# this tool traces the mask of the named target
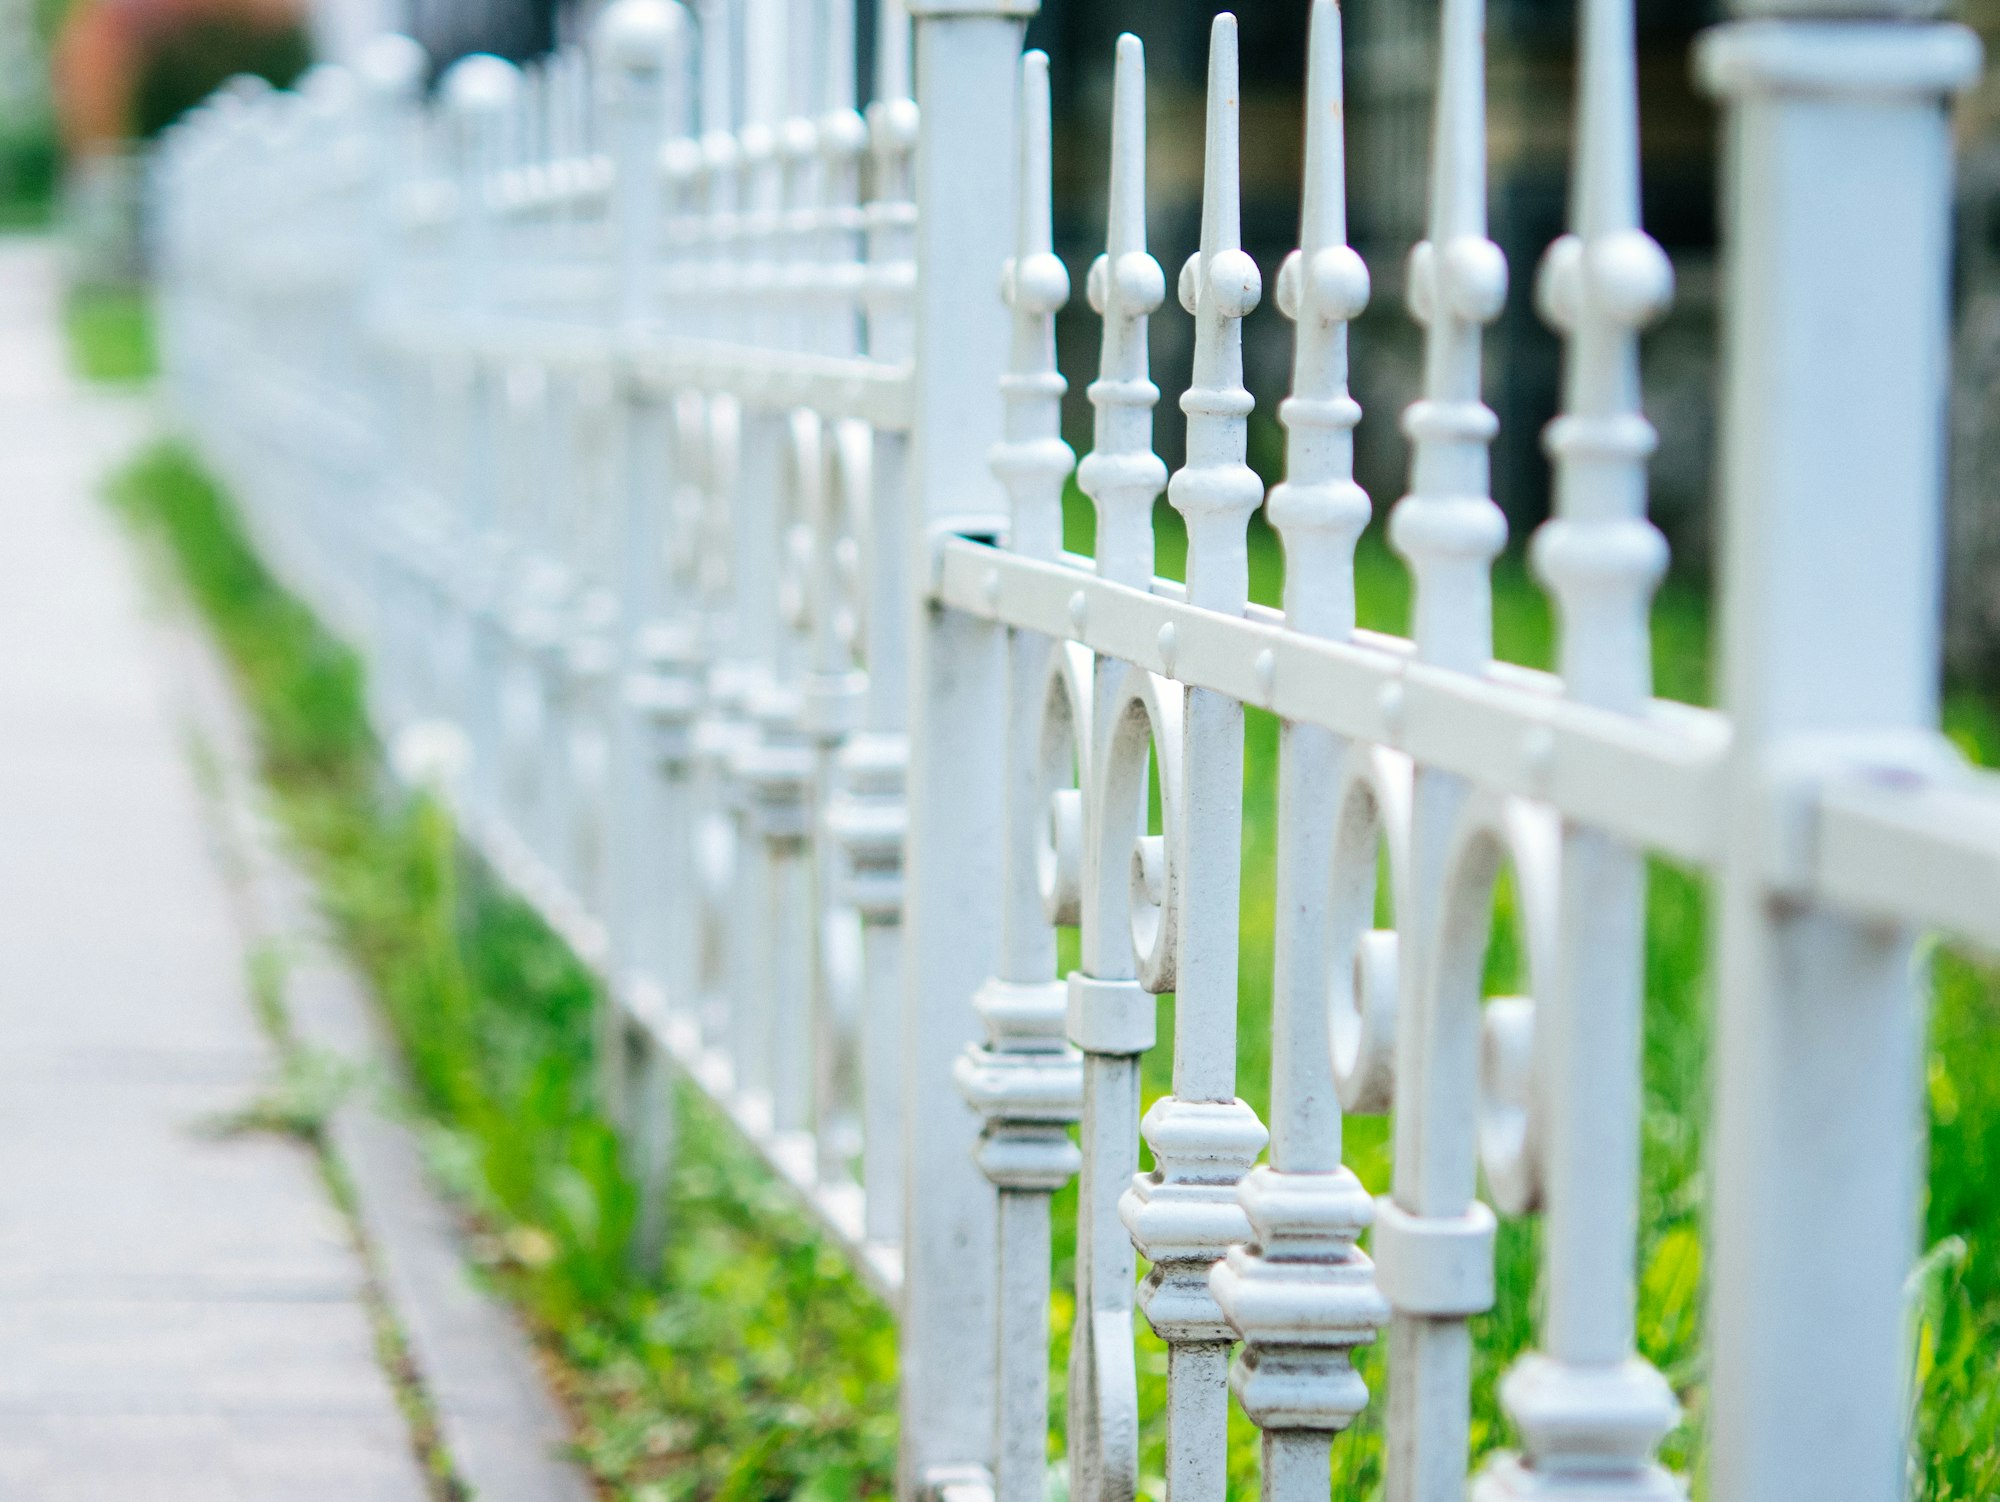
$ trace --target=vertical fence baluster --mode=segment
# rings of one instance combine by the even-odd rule
[[[698,1009],[703,1038],[718,1066],[710,1075],[717,1090],[742,1089],[745,1061],[740,1050],[746,1008],[731,1005],[731,986],[741,967],[729,914],[740,888],[741,853],[728,768],[730,756],[742,732],[743,695],[746,689],[745,638],[738,628],[737,581],[740,565],[734,492],[738,407],[733,394],[705,393],[691,417],[700,454],[697,547],[708,556],[701,573],[702,650],[706,671],[693,741],[699,794],[693,856],[698,880],[701,964]],[[699,338],[732,334],[739,305],[733,279],[739,218],[739,155],[733,130],[736,105],[731,19],[725,0],[704,0],[701,8],[700,133],[700,237],[691,255],[691,291],[684,329]]]
[[[599,1069],[608,1105],[621,1126],[640,1203],[633,1246],[634,1266],[647,1271],[657,1262],[664,1228],[663,1205],[673,1106],[663,1057],[629,1015],[644,1006],[658,947],[648,941],[683,895],[656,880],[677,834],[668,817],[669,770],[660,752],[657,710],[672,707],[679,684],[661,668],[658,639],[662,624],[662,540],[668,519],[671,413],[637,378],[636,359],[643,342],[658,326],[663,204],[660,147],[670,116],[678,116],[677,75],[687,22],[672,0],[617,0],[601,14],[592,37],[604,87],[610,90],[614,319],[611,347],[618,383],[615,434],[620,495],[618,665],[611,682],[611,790],[605,825],[609,878],[607,982],[600,998]]]
[[[802,838],[812,753],[799,737],[797,686],[792,679],[780,584],[785,572],[786,496],[817,479],[817,424],[806,420],[803,434],[788,414],[760,401],[743,412],[735,507],[739,547],[736,586],[739,620],[748,619],[755,644],[744,707],[750,723],[730,766],[743,814],[738,864],[748,881],[740,914],[755,915],[738,927],[746,958],[735,1004],[753,1009],[747,1041],[750,1088],[761,1129],[794,1134],[804,1123],[808,1097],[801,1042],[807,1025]],[[793,323],[782,286],[790,251],[788,224],[787,142],[792,71],[786,0],[753,0],[747,13],[746,125],[740,136],[746,188],[743,222],[750,245],[746,314],[752,343],[783,348]]]
[[[697,725],[709,656],[702,613],[709,583],[703,575],[716,561],[707,529],[707,500],[704,487],[706,404],[700,392],[680,387],[663,396],[669,408],[664,529],[668,586],[664,614],[646,630],[638,677],[630,685],[636,709],[648,726],[660,781],[659,846],[647,873],[658,904],[654,944],[641,952],[661,991],[661,1025],[685,1059],[702,1055],[703,901]],[[682,99],[669,113],[669,135],[660,157],[669,198],[658,332],[671,339],[686,336],[693,307],[701,303],[702,161],[691,101]],[[649,358],[642,363],[649,383],[658,376]]]
[[[1181,758],[1184,790],[1178,849],[1161,851],[1161,860],[1178,868],[1179,913],[1175,945],[1174,1091],[1148,1110],[1142,1128],[1156,1167],[1132,1179],[1119,1210],[1139,1252],[1153,1263],[1138,1298],[1151,1327],[1169,1344],[1166,1483],[1177,1502],[1220,1502],[1227,1492],[1228,1349],[1234,1333],[1209,1290],[1209,1269],[1250,1230],[1237,1202],[1235,1186],[1263,1148],[1267,1134],[1253,1111],[1234,1095],[1244,711],[1239,703],[1209,690],[1183,689],[1182,744],[1161,751]],[[1190,603],[1225,614],[1241,614],[1248,601],[1247,520],[1263,499],[1263,484],[1245,462],[1251,396],[1242,384],[1241,320],[1258,302],[1262,286],[1256,263],[1240,249],[1239,212],[1237,33],[1234,15],[1218,15],[1211,30],[1200,249],[1180,271],[1179,302],[1197,320],[1192,383],[1180,402],[1187,419],[1187,462],[1171,479],[1167,496],[1188,525],[1187,592]],[[1172,642],[1160,644],[1172,671]]]
[[[1413,792],[1408,912],[1399,911],[1402,991],[1397,1011],[1393,1192],[1378,1202],[1374,1241],[1379,1283],[1392,1305],[1386,1485],[1390,1502],[1430,1502],[1462,1491],[1467,1460],[1471,1342],[1465,1319],[1491,1305],[1494,1217],[1474,1198],[1478,1017],[1442,994],[1437,960],[1449,937],[1442,931],[1451,840],[1471,787],[1463,778],[1420,767]],[[1482,672],[1491,654],[1490,561],[1505,543],[1505,518],[1490,498],[1488,448],[1498,424],[1481,398],[1481,329],[1499,313],[1507,287],[1505,258],[1486,234],[1484,0],[1443,0],[1427,236],[1411,253],[1408,275],[1412,311],[1425,328],[1424,387],[1402,422],[1412,444],[1411,489],[1391,513],[1390,537],[1415,574],[1414,639],[1423,662],[1463,672]]]
[[[814,752],[810,889],[813,1025],[813,1096],[811,1123],[818,1147],[817,1179],[848,1197],[855,1132],[856,1033],[866,985],[861,920],[841,875],[844,844],[831,816],[839,794],[841,750],[858,726],[867,691],[865,674],[855,661],[854,596],[861,538],[856,523],[866,516],[873,442],[866,423],[837,416],[824,421],[817,510],[808,521],[805,612],[810,638],[802,715]],[[821,56],[824,75],[820,112],[814,123],[818,195],[810,211],[809,266],[800,279],[812,328],[811,346],[831,356],[853,359],[859,348],[860,168],[868,133],[855,104],[854,0],[826,0]]]
[[[442,84],[462,154],[453,253],[459,273],[451,325],[458,352],[457,381],[467,407],[483,414],[487,402],[498,399],[493,383],[499,372],[482,368],[478,351],[486,344],[496,307],[504,231],[495,190],[512,144],[510,125],[520,97],[520,74],[499,59],[475,57],[456,64]],[[450,696],[473,756],[485,725],[480,715],[481,621],[478,611],[481,595],[493,585],[488,570],[482,566],[495,523],[492,469],[478,459],[465,465],[456,502],[460,538],[454,539],[449,562],[457,587],[453,592],[464,635],[463,667],[472,682]],[[406,517],[414,505],[428,504],[407,485],[406,470],[392,487],[386,504]],[[429,367],[425,387],[434,394],[444,353],[426,348],[416,357]],[[470,786],[482,787],[475,772]],[[416,442],[436,441],[428,434]]]
[[[1056,977],[1055,934],[1043,908],[1040,874],[1042,709],[1053,642],[1039,633],[1015,630],[1007,640],[1007,743],[1000,971],[975,1001],[988,1041],[967,1050],[956,1071],[961,1091],[984,1120],[978,1163],[1000,1193],[996,1272],[999,1306],[994,1490],[996,1502],[1041,1502],[1046,1487],[1050,1228],[1050,1195],[1066,1184],[1082,1160],[1067,1131],[1083,1105],[1081,1057],[1063,1040],[1067,988]],[[1004,294],[1014,316],[1009,372],[1000,380],[1006,408],[1005,436],[991,460],[1012,501],[1010,546],[1029,556],[1055,560],[1061,553],[1062,495],[1074,458],[1060,435],[1064,382],[1056,364],[1055,315],[1068,298],[1068,274],[1051,247],[1051,127],[1047,56],[1035,50],[1023,59],[1016,251],[1003,272]]]
[[[638,848],[633,901],[646,905],[646,926],[635,943],[636,961],[653,988],[640,1015],[656,1038],[664,1038],[683,1064],[702,1060],[703,907],[696,730],[703,689],[702,565],[710,556],[703,528],[704,403],[695,391],[662,392],[662,483],[654,496],[666,555],[653,561],[667,576],[658,614],[641,626],[626,684],[637,757],[656,780],[652,840]],[[651,276],[660,293],[655,333],[672,337],[686,327],[691,278],[698,276],[700,150],[692,131],[688,99],[670,87],[666,139],[657,163],[668,197],[662,265]],[[670,1075],[656,1048],[648,1052],[658,1076],[648,1142],[634,1157],[641,1164],[643,1198],[634,1236],[634,1265],[657,1270],[667,1228],[664,1211],[677,1116]],[[652,386],[655,375],[648,353],[639,357],[635,379]],[[684,83],[686,51],[672,58],[670,79]],[[680,40],[688,47],[685,19]]]
[[[545,909],[569,899],[567,860],[576,793],[570,751],[574,706],[567,648],[579,618],[582,584],[574,553],[578,523],[579,373],[552,350],[540,357],[544,463],[540,475],[537,534],[532,541],[538,584],[527,621],[529,632],[527,647],[538,712],[533,756],[537,807],[531,843],[538,895]],[[539,288],[573,253],[572,212],[563,192],[579,144],[577,98],[580,82],[574,54],[560,49],[543,62],[548,126],[540,167],[538,216],[545,261],[517,295],[532,308]]]
[[[772,1107],[772,1027],[781,980],[775,950],[774,918],[780,901],[772,842],[760,818],[755,781],[773,713],[781,713],[771,680],[778,632],[776,590],[780,564],[778,511],[785,435],[781,417],[758,405],[738,408],[735,451],[727,504],[732,530],[732,591],[734,643],[740,666],[740,725],[728,752],[727,785],[735,832],[735,904],[725,920],[733,956],[729,1005],[735,1019],[734,1065],[739,1104],[757,1132],[769,1132]],[[785,0],[748,0],[745,13],[744,124],[737,137],[738,196],[735,243],[724,250],[739,257],[735,332],[749,344],[769,346],[771,317],[766,290],[773,276],[781,188],[775,163],[776,131],[783,112]]]
[[[1125,1502],[1137,1489],[1138,1415],[1132,1327],[1134,1257],[1131,1239],[1119,1216],[1119,1201],[1137,1168],[1139,1059],[1156,1041],[1156,1007],[1136,978],[1131,935],[1100,908],[1101,886],[1087,874],[1098,842],[1088,827],[1102,812],[1086,808],[1080,968],[1069,977],[1067,1036],[1085,1056],[1076,1260],[1077,1294],[1069,1373],[1068,1430],[1071,1493],[1078,1502]],[[1149,587],[1153,568],[1152,506],[1167,481],[1166,467],[1152,450],[1152,413],[1159,394],[1148,373],[1147,317],[1164,300],[1164,274],[1145,246],[1145,78],[1142,44],[1128,33],[1118,39],[1114,82],[1106,251],[1092,263],[1087,280],[1088,299],[1103,321],[1098,374],[1087,391],[1095,413],[1092,449],[1078,465],[1078,485],[1096,506],[1096,568],[1099,575],[1126,584]],[[1088,741],[1077,746],[1085,800],[1123,665],[1104,659],[1092,674]]]
[[[1602,832],[1564,823],[1560,872],[1557,972],[1534,1017],[1539,1077],[1532,1146],[1544,1211],[1542,1349],[1516,1363],[1503,1383],[1502,1402],[1522,1441],[1523,1455],[1497,1457],[1474,1490],[1482,1498],[1558,1496],[1578,1470],[1592,1475],[1593,1495],[1632,1499],[1677,1497],[1681,1485],[1652,1461],[1652,1449],[1677,1420],[1677,1403],[1661,1375],[1632,1353],[1640,1141],[1645,871],[1641,854]],[[1567,694],[1579,702],[1629,715],[1642,709],[1651,690],[1648,602],[1667,561],[1663,539],[1645,518],[1645,461],[1656,441],[1640,410],[1638,330],[1663,309],[1671,293],[1672,268],[1639,224],[1637,85],[1630,0],[1584,0],[1582,8],[1571,232],[1551,246],[1540,273],[1537,300],[1567,340],[1562,412],[1545,433],[1555,465],[1554,516],[1533,539],[1533,558],[1561,613],[1561,668]]]
[[[816,1170],[809,1144],[800,1139],[812,1121],[814,1086],[811,1054],[823,971],[816,951],[822,938],[808,840],[814,777],[819,762],[805,717],[810,557],[812,518],[825,507],[827,428],[819,413],[803,406],[781,412],[784,449],[779,462],[780,490],[774,501],[777,624],[766,700],[759,711],[764,740],[752,774],[753,792],[765,829],[774,886],[768,946],[774,960],[769,1026],[774,1130],[783,1139],[793,1175],[808,1183]],[[815,248],[813,229],[821,190],[817,134],[813,120],[814,6],[807,0],[790,0],[785,26],[784,110],[774,130],[770,170],[777,188],[770,224],[770,265],[762,295],[771,317],[771,338],[779,350],[810,349],[810,318],[802,292]]]
[[[575,50],[580,92],[589,107],[579,110],[579,150],[564,176],[564,194],[572,209],[575,244],[569,261],[590,273],[586,284],[574,292],[554,282],[541,295],[558,319],[590,330],[600,344],[572,355],[579,394],[575,475],[569,489],[576,515],[573,546],[579,580],[578,600],[562,658],[572,710],[566,748],[573,809],[561,860],[575,920],[573,937],[603,951],[593,957],[608,976],[607,995],[618,990],[625,961],[608,947],[613,931],[612,864],[608,857],[616,721],[622,717],[618,670],[627,655],[620,593],[633,553],[621,543],[625,506],[622,476],[628,425],[620,349],[625,318],[626,239],[615,160],[624,123],[620,79],[592,32],[592,45]],[[652,182],[643,207],[647,221],[636,256],[657,257],[657,183]],[[656,152],[661,111],[657,84],[644,130]]]
[[[860,729],[843,747],[828,825],[840,845],[841,889],[862,918],[862,984],[859,1044],[865,1239],[878,1248],[900,1243],[903,1223],[903,1076],[901,1056],[903,988],[903,866],[908,678],[905,665],[909,610],[907,555],[909,443],[907,433],[879,428],[872,434],[867,526],[861,540],[863,655],[867,668]],[[866,114],[872,183],[864,215],[863,309],[867,352],[872,361],[906,364],[913,354],[914,219],[911,176],[917,128],[915,104],[908,96],[908,14],[899,0],[884,0],[877,19],[875,97]]]
[[[1326,1502],[1332,1437],[1360,1411],[1369,1394],[1352,1367],[1352,1352],[1388,1318],[1367,1258],[1354,1244],[1372,1218],[1372,1202],[1341,1158],[1342,1103],[1334,1087],[1329,1014],[1335,808],[1328,802],[1351,748],[1330,730],[1288,721],[1280,729],[1269,1164],[1250,1170],[1238,1192],[1252,1234],[1211,1273],[1211,1288],[1244,1344],[1230,1378],[1237,1398],[1263,1431],[1263,1495],[1275,1502]],[[1287,474],[1266,505],[1286,549],[1286,626],[1314,636],[1347,639],[1354,625],[1353,550],[1371,515],[1369,498],[1354,481],[1352,435],[1361,413],[1347,390],[1347,324],[1365,308],[1370,286],[1366,267],[1346,242],[1340,12],[1336,0],[1314,0],[1309,33],[1304,182],[1300,246],[1280,269],[1276,298],[1297,329],[1291,394],[1278,409],[1287,433]]]
[[[522,382],[518,363],[495,354],[492,378],[500,419],[496,432],[495,494],[489,500],[485,533],[476,545],[481,587],[473,607],[473,740],[486,748],[484,768],[474,763],[474,835],[490,853],[501,851],[518,829],[522,803],[521,730],[513,632],[516,590],[522,566],[525,488],[531,481],[531,467],[523,451]],[[520,75],[510,116],[504,177],[508,190],[508,214],[513,223],[509,247],[516,256],[526,252],[520,229],[523,178],[533,145],[536,81],[532,71]],[[420,226],[425,204],[419,196],[411,204],[412,219]],[[412,359],[405,353],[402,362],[407,383]],[[404,345],[412,339],[417,316],[413,314]],[[422,229],[413,227],[411,241],[418,241]],[[421,258],[421,248],[412,247],[412,259]]]
[[[366,678],[370,721],[379,728],[393,722],[393,709],[380,672],[396,648],[393,627],[395,581],[381,545],[391,508],[396,504],[410,444],[403,393],[407,355],[397,342],[408,319],[408,284],[414,269],[407,254],[406,218],[409,188],[421,179],[414,158],[422,127],[417,105],[429,63],[421,48],[409,38],[388,33],[371,43],[359,61],[373,126],[368,147],[372,197],[366,211],[363,287],[360,298],[366,368],[365,412],[376,441],[377,466],[357,516],[368,595],[361,645],[371,669]],[[477,662],[469,664],[467,733],[472,737],[467,795],[475,809],[485,806],[485,745],[478,732],[484,728],[476,714]],[[184,350],[200,336],[182,336],[163,323],[162,351]],[[164,267],[160,285],[168,289],[185,281],[183,270]],[[162,209],[184,202],[184,187],[161,193]],[[168,370],[170,384],[186,390],[187,381]],[[175,303],[162,303],[164,316],[175,316]],[[186,148],[195,137],[183,133],[176,145]]]

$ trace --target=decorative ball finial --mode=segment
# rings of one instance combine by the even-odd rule
[[[364,88],[379,100],[403,103],[414,101],[428,73],[429,59],[423,47],[411,37],[398,33],[385,33],[370,40],[362,50],[357,60],[356,72]]]
[[[594,57],[603,66],[631,72],[662,70],[688,28],[685,10],[674,0],[615,0],[601,14],[591,31],[591,46]]]
[[[520,88],[520,71],[515,65],[494,55],[480,53],[462,58],[445,73],[441,85],[442,96],[451,112],[466,117],[494,114],[513,105]]]
[[[315,115],[323,117],[335,116],[345,111],[353,102],[358,91],[355,77],[346,69],[337,65],[322,63],[311,67],[292,85],[293,89]]]

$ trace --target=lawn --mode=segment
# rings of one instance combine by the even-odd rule
[[[112,384],[134,384],[150,378],[156,363],[152,326],[145,294],[136,288],[106,287],[78,287],[70,293],[63,307],[72,366],[75,373],[89,380]]]
[[[186,449],[169,443],[142,456],[113,487],[120,506],[170,553],[233,662],[257,725],[278,808],[319,875],[330,912],[375,981],[410,1059],[434,1160],[476,1224],[487,1270],[530,1311],[578,1417],[584,1455],[616,1495],[641,1498],[877,1495],[889,1490],[894,1450],[894,1336],[890,1319],[712,1111],[684,1088],[664,1263],[634,1271],[626,1255],[634,1203],[591,1093],[592,979],[552,936],[462,853],[439,809],[385,792],[362,709],[360,666],[261,568],[229,505]],[[1936,1502],[2000,1493],[2000,1005],[1995,975],[1952,952],[1935,953],[1928,1256],[1910,1284],[1916,1323],[1913,1491]],[[1688,1415],[1664,1450],[1676,1466],[1697,1467],[1704,1398],[1700,1338],[1706,1049],[1703,882],[1657,863],[1651,873],[1646,968],[1647,1028],[1639,1335],[1643,1351],[1671,1377]],[[1276,723],[1255,710],[1248,716],[1239,1088],[1261,1112],[1267,1099]],[[1535,1223],[1525,1219],[1502,1226],[1497,1306],[1476,1322],[1475,1449],[1507,1443],[1495,1378],[1533,1336]],[[1662,694],[1698,702],[1707,695],[1707,609],[1697,582],[1672,579],[1655,607],[1656,676]],[[1546,603],[1512,553],[1495,570],[1495,649],[1513,661],[1546,666],[1553,636]],[[1407,615],[1408,581],[1374,530],[1356,562],[1363,623],[1400,631]],[[1164,1347],[1147,1335],[1140,1346],[1146,1491],[1160,1491]],[[1335,1449],[1341,1497],[1373,1494],[1381,1471],[1377,1407]],[[1073,1189],[1059,1197],[1053,1411],[1060,1422],[1074,1216]],[[1358,1117],[1347,1132],[1348,1161],[1373,1189],[1387,1184],[1386,1123]],[[1992,717],[1961,697],[1950,714],[1954,734],[1985,761],[2000,749]],[[1276,600],[1282,557],[1261,522],[1253,532],[1254,594]],[[1232,1496],[1256,1491],[1255,1432],[1233,1414]],[[1514,947],[1503,910],[1489,962],[1489,981],[1510,985]],[[1161,507],[1160,568],[1177,573],[1182,549],[1175,517]],[[1166,1043],[1146,1060],[1148,1098],[1167,1088]],[[1088,509],[1073,499],[1071,546],[1088,548]],[[1366,1352],[1362,1364],[1379,1393],[1380,1365]],[[1171,1038],[1171,999],[1164,1001],[1160,1037]]]

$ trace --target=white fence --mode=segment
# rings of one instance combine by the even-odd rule
[[[1481,1467],[1479,1497],[1658,1498],[1683,1489],[1653,1458],[1677,1405],[1632,1345],[1646,853],[1713,873],[1718,1102],[1710,1140],[1709,1496],[1735,1502],[1898,1496],[1905,1475],[1902,1300],[1921,1191],[1918,930],[2000,940],[2000,799],[1935,734],[1950,94],[1978,70],[1972,36],[1896,0],[1748,0],[1698,51],[1728,139],[1721,715],[1650,698],[1648,610],[1666,550],[1647,520],[1637,334],[1670,298],[1671,268],[1641,227],[1631,0],[1583,0],[1571,232],[1548,249],[1537,294],[1567,343],[1554,516],[1531,546],[1562,623],[1560,676],[1491,662],[1489,571],[1506,529],[1488,493],[1480,331],[1501,307],[1508,268],[1487,236],[1481,0],[1443,0],[1428,238],[1410,257],[1409,303],[1426,330],[1423,395],[1403,416],[1415,463],[1387,531],[1415,577],[1413,641],[1355,629],[1352,554],[1371,507],[1351,478],[1346,326],[1368,298],[1368,271],[1345,244],[1339,10],[1313,5],[1301,246],[1273,279],[1297,334],[1284,483],[1267,495],[1248,466],[1239,327],[1261,278],[1238,244],[1235,28],[1213,31],[1201,251],[1170,277],[1145,250],[1143,61],[1129,37],[1117,56],[1107,247],[1086,280],[1104,327],[1093,446],[1075,469],[1098,514],[1095,560],[1065,554],[1053,315],[1071,289],[1050,242],[1047,63],[1019,52],[1029,0],[915,0],[883,9],[874,104],[856,112],[851,0],[615,0],[590,50],[528,70],[470,58],[423,104],[413,47],[384,40],[359,78],[319,70],[293,95],[231,89],[177,129],[159,164],[165,345],[182,406],[282,573],[365,652],[384,737],[452,764],[463,827],[614,983],[606,1081],[645,1171],[663,1055],[726,1107],[900,1311],[904,1492],[1039,1500],[1045,1483],[1050,1194],[1081,1171],[1076,1318],[1066,1438],[1073,1497],[1114,1502],[1138,1484],[1133,1305],[1170,1345],[1167,1486],[1177,1502],[1224,1496],[1229,1392],[1262,1428],[1268,1495],[1323,1499],[1334,1438],[1369,1398],[1348,1357],[1386,1330],[1387,1496],[1435,1502],[1466,1491],[1471,1318],[1492,1301],[1495,1212],[1543,1216],[1540,1342],[1502,1388],[1522,1452]],[[1282,719],[1270,1134],[1234,1083],[1245,704]],[[1153,452],[1147,318],[1195,318],[1185,466],[1171,476]],[[1525,918],[1533,1000],[1480,995],[1493,885],[1509,867]],[[1340,1160],[1342,1115],[1395,1109],[1393,1192],[1373,1204]],[[1248,603],[1245,525],[1261,503],[1284,541],[1284,609]],[[1176,991],[1173,1092],[1139,1119],[1139,1068],[1161,991]],[[1161,490],[1188,523],[1187,585],[1153,579],[1152,507]],[[1080,967],[1058,976],[1056,926],[1080,928]],[[1397,930],[1374,930],[1377,869],[1392,883]]]

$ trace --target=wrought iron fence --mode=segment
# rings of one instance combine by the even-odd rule
[[[1487,236],[1481,0],[1443,0],[1426,238],[1410,255],[1409,305],[1426,332],[1423,395],[1402,415],[1414,462],[1387,532],[1415,578],[1412,640],[1356,629],[1352,556],[1372,508],[1352,478],[1346,327],[1369,298],[1369,271],[1345,242],[1340,11],[1312,4],[1300,244],[1273,279],[1297,335],[1282,482],[1268,494],[1248,465],[1239,322],[1264,289],[1238,238],[1236,35],[1227,15],[1212,32],[1200,251],[1171,278],[1146,251],[1144,61],[1129,36],[1117,55],[1106,245],[1084,282],[1103,329],[1092,447],[1073,471],[1097,513],[1094,557],[1068,554],[1054,316],[1072,290],[1051,243],[1047,60],[1019,50],[1028,0],[888,1],[880,17],[874,103],[857,110],[851,0],[614,0],[589,47],[528,69],[468,58],[426,103],[415,45],[384,38],[356,75],[316,69],[293,94],[233,86],[174,131],[156,166],[165,350],[182,408],[279,569],[366,657],[375,721],[406,767],[443,780],[470,839],[606,975],[605,1086],[644,1174],[657,1168],[660,1071],[681,1070],[727,1110],[900,1311],[905,1492],[1039,1500],[1046,1480],[1050,1195],[1080,1173],[1068,1484],[1078,1502],[1130,1498],[1138,1484],[1134,1304],[1169,1346],[1167,1486],[1178,1502],[1223,1496],[1230,1392],[1262,1430],[1268,1495],[1326,1497],[1329,1447],[1369,1397],[1349,1357],[1386,1330],[1387,1495],[1433,1502],[1466,1489],[1471,1319],[1492,1302],[1495,1213],[1542,1215],[1540,1341],[1502,1387],[1519,1445],[1471,1481],[1480,1498],[1679,1496],[1654,1448],[1676,1421],[1675,1395],[1633,1349],[1645,857],[1656,852],[1713,873],[1718,1097],[1711,1142],[1710,1495],[1726,1499],[1892,1497],[1903,1483],[1902,1300],[1919,1205],[1919,930],[2000,940],[2000,797],[1935,734],[1950,94],[1978,70],[1971,34],[1897,0],[1745,1],[1697,58],[1728,119],[1722,714],[1651,698],[1647,612],[1667,554],[1646,516],[1638,336],[1671,297],[1672,269],[1640,221],[1631,0],[1582,0],[1570,227],[1538,268],[1538,303],[1567,343],[1554,513],[1529,550],[1561,620],[1559,674],[1492,661],[1489,570],[1506,532],[1488,492],[1480,330],[1501,309],[1509,268]],[[1270,1123],[1236,1097],[1245,705],[1281,718]],[[1172,293],[1197,330],[1182,469],[1157,459],[1145,329]],[[1531,997],[1483,997],[1481,962],[1501,871],[1516,887]],[[1342,1115],[1395,1110],[1393,1188],[1373,1201],[1341,1163]],[[1250,603],[1245,528],[1260,505],[1284,544],[1283,609]],[[1174,991],[1173,1090],[1140,1118],[1139,1062]],[[1153,508],[1162,491],[1187,526],[1186,584],[1154,578]],[[1079,929],[1079,965],[1058,975],[1058,927]]]

